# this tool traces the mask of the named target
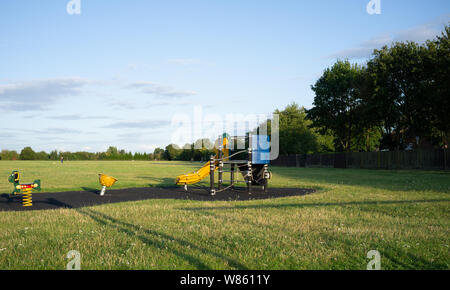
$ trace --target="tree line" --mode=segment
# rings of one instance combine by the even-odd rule
[[[14,150],[2,150],[0,153],[0,160],[73,160],[140,160],[194,160],[199,161],[209,159],[210,155],[213,154],[213,150],[206,149],[211,141],[204,139],[196,142],[202,142],[203,146],[202,149],[193,149],[193,143],[192,146],[192,150],[180,150],[177,146],[169,145],[164,149],[160,148],[156,148],[152,153],[128,152],[122,149],[120,151],[116,146],[111,146],[104,152],[71,152],[65,151],[65,152],[54,150],[49,153],[44,151],[36,152],[30,147],[26,147],[21,150],[20,153]]]
[[[124,150],[118,150],[117,147],[111,146],[104,152],[95,152],[97,153],[81,151],[83,152],[66,152],[54,150],[49,153],[44,151],[36,152],[30,147],[23,148],[20,153],[14,150],[2,150],[0,153],[0,160],[61,160],[62,158],[65,160],[147,160],[162,159],[161,154],[155,149],[156,155],[151,153],[141,153],[137,152],[135,153],[127,152]]]

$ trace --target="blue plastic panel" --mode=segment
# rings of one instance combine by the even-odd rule
[[[251,135],[252,159],[252,163],[255,164],[269,164],[270,160],[270,136],[264,135]]]

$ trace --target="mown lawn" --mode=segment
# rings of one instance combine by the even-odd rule
[[[19,212],[0,212],[0,269],[65,269],[68,260],[65,255],[72,249],[81,252],[81,269],[365,269],[369,260],[366,256],[368,251],[377,250],[381,253],[381,269],[450,269],[450,172],[402,171],[384,171],[270,167],[274,174],[270,186],[287,187],[316,188],[317,192],[309,196],[291,197],[267,200],[230,202],[211,202],[168,200],[151,200],[104,205],[86,208]],[[13,189],[6,179],[13,169],[20,169],[23,183],[41,178],[44,191],[82,190],[99,188],[97,174],[102,172],[120,179],[115,188],[171,185],[176,175],[188,172],[201,164],[169,162],[65,162],[62,166],[59,162],[19,161],[0,161],[0,193],[9,193]]]

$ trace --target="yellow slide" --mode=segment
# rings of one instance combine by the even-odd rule
[[[210,162],[207,162],[199,170],[192,173],[186,174],[181,175],[176,178],[176,183],[177,185],[194,184],[199,182],[203,179],[210,174]],[[217,170],[218,166],[216,164],[215,166],[215,170]]]
[[[175,184],[179,185],[187,185],[194,184],[199,182],[210,174],[210,162],[207,162],[198,170],[192,173],[186,174],[181,175],[177,176]],[[228,140],[226,136],[224,134],[222,148],[223,155],[223,159],[226,160],[228,156],[229,152],[228,145]],[[215,166],[214,170],[216,171],[218,168],[218,161],[215,161]],[[218,150],[216,149],[216,154],[215,159],[218,159]],[[216,145],[217,145],[218,140],[216,140]],[[218,146],[215,146],[215,148],[219,147]]]

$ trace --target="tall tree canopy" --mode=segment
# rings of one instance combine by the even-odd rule
[[[430,82],[431,86],[431,91],[427,98],[431,110],[431,127],[434,127],[442,138],[443,143],[448,146],[450,137],[450,56],[450,43],[449,39],[450,29],[450,25],[447,25],[444,32],[434,40],[427,42],[427,47],[429,51],[429,56],[426,68],[428,73],[431,78]]]
[[[368,104],[371,113],[369,115],[375,117],[384,128],[385,135],[391,136],[394,131],[399,141],[405,140],[417,136],[422,136],[429,130],[430,118],[432,114],[432,109],[428,104],[429,102],[427,98],[430,94],[430,77],[425,66],[426,61],[429,56],[426,48],[413,42],[408,42],[404,43],[398,42],[389,47],[386,46],[379,50],[374,50],[374,56],[368,63],[368,70],[371,82],[370,82],[372,93],[369,97]],[[391,147],[399,146],[403,145],[390,139]]]
[[[410,140],[417,137],[431,140],[438,135],[447,141],[450,131],[450,92],[449,88],[450,80],[449,70],[450,66],[450,52],[448,36],[450,32],[450,28],[448,25],[442,35],[433,40],[421,45],[413,42],[398,42],[389,47],[386,46],[379,50],[375,50],[372,58],[367,65],[368,69],[370,93],[367,97],[366,104],[371,118],[384,128],[384,143],[389,149],[404,148]]]
[[[34,150],[30,147],[27,147],[23,148],[20,154],[20,159],[23,160],[35,160],[36,158],[36,154]]]
[[[312,90],[315,92],[314,107],[307,111],[308,116],[313,122],[314,126],[320,128],[321,132],[331,131],[335,138],[335,146],[338,151],[350,151],[352,147],[352,139],[363,131],[365,127],[363,120],[363,107],[361,106],[366,76],[364,67],[360,66],[356,64],[352,64],[348,61],[337,61],[331,68],[327,68],[317,82],[312,86]]]
[[[307,118],[306,111],[303,107],[299,107],[296,103],[292,103],[283,110],[281,111],[277,109],[274,113],[279,115],[279,132],[280,154],[303,154],[327,151],[333,151],[332,142],[332,137],[328,135],[320,136],[315,130],[311,128],[312,121]]]

